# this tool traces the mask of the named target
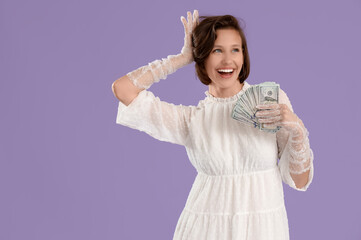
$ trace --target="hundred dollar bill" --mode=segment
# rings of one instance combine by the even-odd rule
[[[260,84],[259,85],[259,89],[258,104],[277,104],[279,101],[279,84],[278,84],[274,82],[265,82]],[[261,124],[260,125],[260,129],[266,131],[273,132],[277,132],[280,128],[279,126],[271,127],[265,127],[263,123]]]
[[[258,122],[258,118],[254,116],[258,110],[256,107],[259,104],[271,104],[278,103],[279,99],[279,84],[272,82],[266,82],[253,86],[249,88],[240,96],[235,105],[232,112],[231,117],[242,123],[259,129],[263,131],[274,133],[278,131],[281,127],[269,127],[267,128]]]
[[[235,107],[232,113],[231,117],[239,121],[248,122],[252,124],[253,125],[259,125],[256,118],[254,117],[251,118],[248,113],[245,113],[245,110],[240,107]],[[258,124],[255,124],[256,123]]]
[[[235,112],[232,114],[232,118],[233,118],[244,124],[257,128],[259,128],[259,123],[255,122],[257,121],[252,121]]]

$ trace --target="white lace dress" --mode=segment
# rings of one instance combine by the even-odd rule
[[[231,111],[238,98],[250,85],[246,81],[241,91],[232,97],[226,98],[216,98],[206,91],[206,99],[199,101],[198,106],[176,105],[162,101],[151,92],[144,90],[127,106],[119,102],[116,123],[143,131],[157,139],[185,146],[190,162],[196,169],[198,173],[189,194],[187,201],[176,226],[173,240],[244,240],[248,239],[257,240],[284,240],[289,239],[288,219],[285,207],[282,180],[295,190],[306,191],[313,179],[313,153],[310,157],[312,161],[308,184],[303,188],[298,190],[290,175],[289,170],[288,133],[283,129],[274,134],[261,131],[243,124],[231,118]],[[280,90],[280,103],[285,103],[293,110],[288,98],[284,91]]]

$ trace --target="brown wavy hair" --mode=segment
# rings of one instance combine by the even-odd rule
[[[242,68],[238,78],[241,84],[245,81],[249,75],[250,71],[250,61],[248,52],[247,43],[244,32],[240,26],[238,20],[234,16],[230,15],[224,15],[222,16],[200,16],[200,22],[195,28],[192,33],[193,55],[195,63],[196,72],[200,80],[203,84],[208,85],[211,83],[211,79],[209,78],[205,68],[205,62],[214,47],[214,43],[217,37],[216,30],[221,29],[234,29],[238,31],[241,37],[242,41],[242,48],[244,59]]]

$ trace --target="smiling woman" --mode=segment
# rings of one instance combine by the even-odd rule
[[[209,85],[209,91],[213,96],[220,97],[229,97],[234,95],[242,89],[243,85],[239,79],[239,76],[243,66],[243,54],[241,50],[242,40],[239,34],[236,30],[230,29],[220,29],[216,31],[218,36],[215,42],[214,48],[208,57],[205,62],[205,69],[211,81]]]
[[[203,21],[193,30],[193,55],[197,74],[201,82],[206,85],[209,85],[209,91],[212,95],[222,97],[232,96],[242,88],[241,84],[246,80],[250,72],[250,60],[248,50],[246,37],[236,18],[230,15],[225,15],[223,16],[206,16],[200,17]],[[218,72],[223,79],[232,78],[234,84],[229,83],[225,86],[216,82]],[[233,69],[232,74],[219,72],[229,72]],[[234,81],[238,78],[238,82]],[[232,87],[233,84],[234,89],[228,87]],[[213,77],[209,76],[210,73]]]
[[[238,99],[251,86],[246,80],[250,71],[250,64],[246,39],[236,19],[230,15],[206,17],[199,23],[198,12],[194,11],[193,15],[188,11],[187,18],[181,17],[185,32],[184,45],[180,53],[161,60],[156,60],[127,74],[113,83],[112,87],[114,94],[119,100],[116,123],[142,131],[159,140],[185,146],[190,161],[198,173],[191,189],[186,203],[177,223],[173,240],[229,240],[233,239],[242,240],[256,239],[265,240],[289,240],[288,220],[284,200],[282,180],[297,191],[306,191],[313,178],[313,153],[309,144],[307,129],[293,111],[292,106],[285,92],[280,88],[279,95],[279,104],[256,106],[261,110],[256,114],[264,124],[278,124],[282,127],[276,134],[262,131],[232,119],[231,112]],[[209,86],[209,90],[205,92],[206,97],[195,106],[176,105],[162,101],[147,89],[154,83],[195,60],[196,70],[201,83]]]

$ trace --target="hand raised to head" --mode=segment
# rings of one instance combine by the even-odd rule
[[[186,56],[191,60],[189,61],[193,61],[192,48],[192,33],[194,29],[199,23],[199,15],[198,10],[194,10],[193,15],[188,10],[187,15],[187,19],[186,21],[185,17],[181,16],[181,20],[183,24],[184,28],[185,35],[184,40],[184,45],[181,51],[182,54]]]

